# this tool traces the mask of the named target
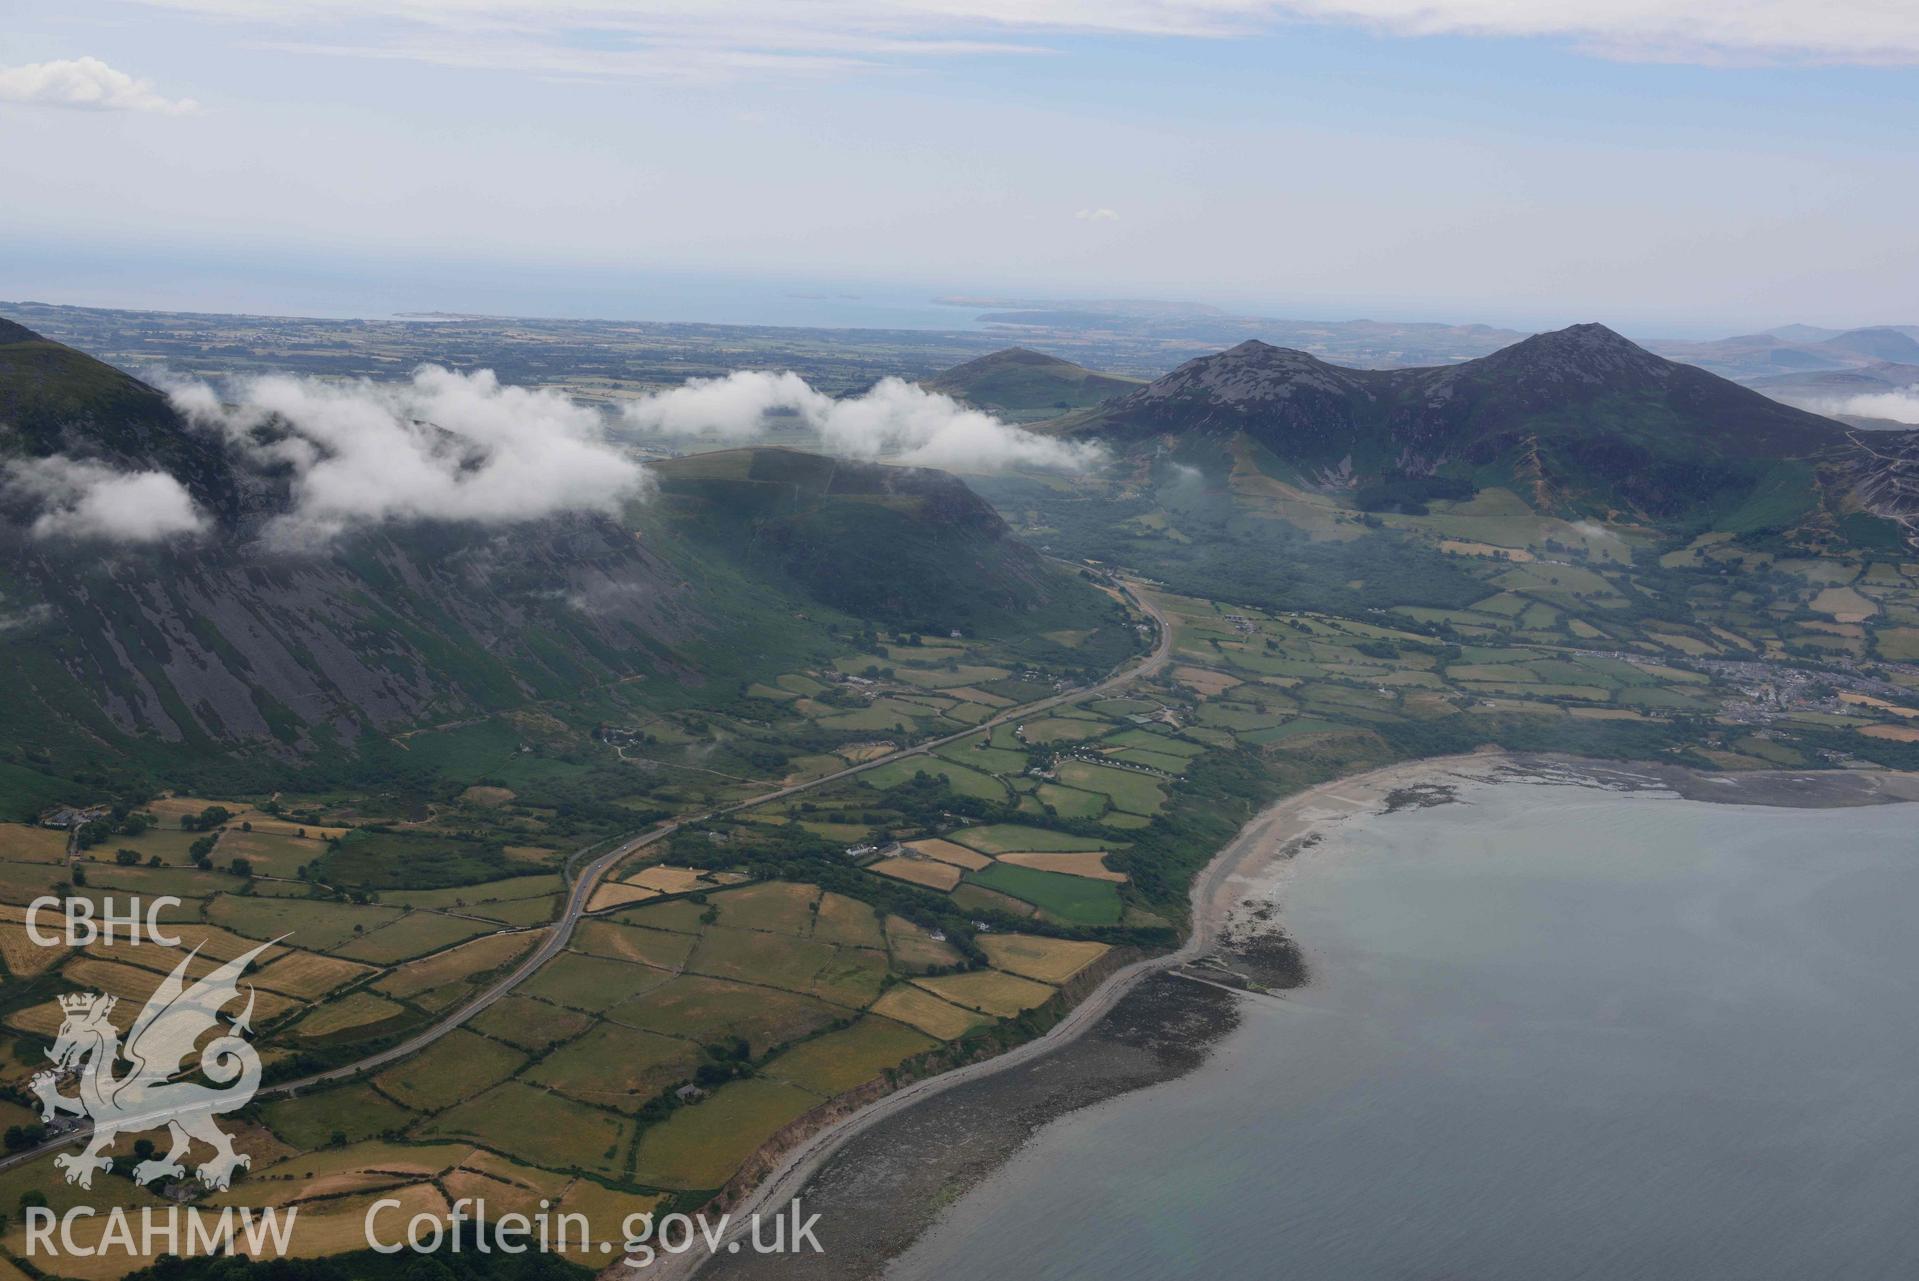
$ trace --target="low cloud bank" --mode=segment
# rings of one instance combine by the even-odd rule
[[[556,392],[502,386],[490,370],[467,374],[424,365],[407,382],[334,384],[280,375],[239,381],[218,394],[204,383],[172,387],[175,405],[197,424],[220,431],[257,466],[290,471],[291,510],[270,522],[268,540],[287,547],[326,541],[351,526],[423,519],[501,524],[529,521],[569,511],[614,512],[645,484],[643,469],[603,438],[603,417]]]
[[[766,432],[770,415],[793,415],[818,434],[826,451],[863,460],[885,456],[908,464],[981,471],[1020,465],[1079,471],[1100,461],[1104,452],[1095,444],[1061,440],[1027,431],[898,378],[885,378],[863,395],[836,400],[812,388],[796,374],[740,371],[721,378],[699,379],[629,404],[622,412],[629,425],[654,434],[684,437],[708,435],[724,440],[748,440]]]
[[[126,74],[93,56],[0,68],[0,101],[87,110],[136,112],[169,115],[186,115],[198,110],[193,99],[168,99],[157,93],[149,82]]]
[[[208,524],[183,484],[163,471],[122,471],[100,463],[58,455],[12,463],[5,471],[5,488],[33,500],[41,509],[30,528],[35,537],[150,543],[174,536],[198,533]]]
[[[1817,412],[1883,419],[1919,426],[1919,386],[1910,386],[1897,390],[1853,396],[1837,402],[1829,402],[1818,408]]]

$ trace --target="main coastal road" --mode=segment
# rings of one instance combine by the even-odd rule
[[[445,1017],[402,1042],[344,1066],[261,1088],[255,1098],[286,1096],[321,1085],[356,1077],[403,1059],[427,1048],[506,996],[567,947],[570,938],[608,872],[636,852],[671,837],[680,827],[803,793],[894,762],[924,755],[950,744],[1057,707],[1105,695],[1164,669],[1171,657],[1174,635],[1166,619],[1135,582],[1115,579],[1127,599],[1154,621],[1158,634],[1150,654],[1095,684],[1011,708],[977,725],[812,779],[690,816],[665,822],[598,855],[581,869],[568,894],[563,912],[552,925],[540,928],[544,941],[509,973]],[[81,1127],[0,1160],[0,1173],[87,1137],[90,1126]]]

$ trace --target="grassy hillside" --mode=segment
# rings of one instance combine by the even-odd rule
[[[961,364],[924,382],[927,389],[943,393],[1016,421],[1050,418],[1069,411],[1095,406],[1144,385],[1144,380],[1096,372],[1069,361],[1017,346]]]

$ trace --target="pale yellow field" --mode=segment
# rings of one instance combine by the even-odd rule
[[[645,901],[649,899],[660,897],[659,891],[622,883],[609,882],[596,889],[587,907],[589,913]]]
[[[626,884],[634,885],[663,894],[689,893],[708,885],[702,881],[700,872],[694,869],[661,865],[647,867],[624,879]]]
[[[356,991],[336,1001],[321,1005],[301,1020],[293,1031],[302,1039],[316,1039],[354,1028],[376,1023],[403,1013],[402,1007],[366,991]]]
[[[1103,863],[1104,853],[1097,851],[1078,852],[1012,852],[999,855],[997,860],[1012,865],[1123,884],[1130,879],[1127,874],[1107,869]]]
[[[956,1006],[910,984],[901,984],[890,989],[871,1007],[872,1012],[905,1024],[941,1040],[951,1040],[987,1023],[988,1019],[977,1012]]]
[[[905,842],[904,847],[915,851],[933,860],[954,865],[964,869],[975,870],[988,866],[992,860],[987,857],[956,843],[936,838]]]
[[[1859,728],[1858,732],[1864,736],[1898,742],[1919,742],[1919,726],[1901,725],[1873,725]]]
[[[936,995],[955,1004],[1003,1018],[1013,1017],[1048,1000],[1054,993],[1054,989],[1044,984],[997,971],[977,971],[962,974],[918,979],[914,982]]]
[[[37,945],[28,936],[22,923],[0,923],[0,958],[4,958],[7,971],[14,977],[24,978],[43,973],[72,954],[65,946],[44,947]],[[49,925],[43,923],[41,927],[43,934],[49,931]]]
[[[378,973],[375,968],[336,958],[313,953],[292,952],[256,972],[255,978],[260,985],[296,997],[318,997],[356,980]]]
[[[978,942],[994,966],[1022,977],[1055,984],[1066,982],[1109,951],[1108,946],[1097,942],[1068,940],[1017,934],[989,934],[979,936]]]
[[[872,872],[948,892],[959,883],[962,870],[947,863],[901,858],[881,860],[867,869]]]
[[[1919,717],[1919,709],[1904,706],[1873,697],[1852,692],[1843,692],[1838,695],[1840,701],[1856,705],[1875,708],[1905,718]]]
[[[1501,557],[1516,562],[1530,562],[1536,559],[1531,552],[1523,549],[1496,546],[1492,544],[1458,539],[1442,539],[1438,547],[1445,552],[1485,557]]]
[[[1182,666],[1174,669],[1173,675],[1176,680],[1192,689],[1203,697],[1214,697],[1242,683],[1239,679],[1222,673],[1189,666]]]

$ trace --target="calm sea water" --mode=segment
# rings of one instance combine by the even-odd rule
[[[888,1274],[903,1281],[973,1275],[1048,1278],[1296,1278],[1300,1281],[1720,1281],[1913,1277],[1919,1263],[1919,805],[1802,812],[1503,783],[1467,789],[1468,803],[1361,820],[1305,855],[1280,912],[1315,969],[1312,983],[1284,1000],[1248,999],[1245,1023],[1199,1073],[1053,1122],[998,1175],[969,1195]]]

